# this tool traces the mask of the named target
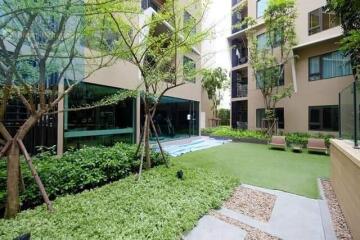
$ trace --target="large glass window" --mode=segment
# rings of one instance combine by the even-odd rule
[[[267,37],[265,33],[261,33],[263,34],[257,35],[257,48],[261,50],[264,49],[266,49],[268,46]]]
[[[339,126],[338,125],[338,107],[339,106],[336,105],[332,106],[310,106],[309,109],[309,130],[326,131],[338,131]]]
[[[259,18],[263,16],[267,7],[267,0],[257,0],[257,6],[256,4],[257,10],[257,18]]]
[[[188,24],[187,28],[188,27],[191,27],[190,32],[190,34],[194,35],[195,33],[196,35],[197,30],[196,28],[195,19],[189,12],[185,11],[184,14],[184,25]]]
[[[279,69],[271,69],[257,72],[256,75],[256,87],[257,89],[270,87],[271,86],[273,85],[271,81],[269,80],[268,80],[271,76],[275,75],[280,77],[277,82],[274,86],[283,86],[284,84],[284,70],[283,65],[282,65],[277,68]],[[272,72],[275,71],[277,72]]]
[[[130,142],[134,142],[135,124],[135,99],[127,99],[117,104],[110,106],[98,107],[90,109],[78,111],[71,111],[65,112],[64,125],[64,130],[65,144],[66,148],[73,147],[79,148],[83,145],[111,145],[118,141]],[[65,99],[65,109],[69,108],[73,108],[95,104],[95,103],[112,94],[117,93],[120,89],[92,84],[84,83],[77,86]]]
[[[341,51],[337,51],[329,53],[322,55],[309,58],[309,80],[312,81],[321,79],[325,79],[342,76],[351,75],[352,73],[351,68],[350,59],[344,55]]]
[[[309,35],[310,35],[332,28],[338,26],[340,23],[339,18],[332,12],[328,12],[324,9],[323,8],[319,8],[309,13],[309,21],[308,25],[309,31]]]
[[[194,60],[186,56],[184,56],[183,60],[183,64],[184,76],[186,81],[195,82],[196,80],[195,74],[196,68],[196,64]]]
[[[280,129],[284,129],[285,125],[284,116],[284,108],[276,108],[275,111],[275,116],[278,122],[278,128]],[[264,118],[265,120],[265,109],[263,108],[259,109],[256,109],[256,127],[258,128],[262,128],[262,122]]]

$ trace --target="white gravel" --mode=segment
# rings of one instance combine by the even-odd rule
[[[348,227],[346,221],[339,204],[338,202],[334,191],[329,180],[321,179],[321,183],[323,187],[325,196],[327,201],[331,216],[332,221],[335,231],[337,239],[345,240],[349,240],[353,239],[351,235],[350,229]]]
[[[266,222],[269,221],[276,199],[274,195],[262,192],[252,189],[240,186],[240,187],[236,188],[233,194],[229,200],[224,203],[224,207],[228,208],[248,216],[260,221]]]
[[[242,229],[247,232],[247,234],[245,238],[245,240],[276,240],[280,239],[280,238],[273,236],[269,234],[246,224],[217,212],[213,211],[209,214],[223,221],[238,227]]]

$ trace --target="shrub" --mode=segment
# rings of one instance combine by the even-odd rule
[[[252,130],[237,130],[227,126],[223,126],[219,127],[202,129],[202,134],[217,137],[240,138],[252,138],[262,140],[268,140],[268,136],[264,132],[260,131]],[[324,135],[320,133],[319,134],[301,133],[280,133],[280,135],[286,135],[286,140],[288,145],[297,144],[301,145],[305,147],[309,138],[320,138],[324,139],[328,147],[330,144],[330,138],[334,138],[334,135]]]
[[[220,127],[203,129],[202,132],[203,134],[218,137],[240,138],[252,138],[261,140],[265,140],[268,138],[267,137],[264,133],[260,131],[246,130],[235,130],[228,126],[222,126]]]
[[[97,189],[86,191],[80,194],[56,198],[54,202],[55,213],[49,214],[44,206],[40,206],[35,209],[22,212],[14,220],[0,220],[0,239],[11,239],[23,233],[31,232],[32,239],[132,239],[143,240],[180,239],[183,233],[192,229],[200,218],[211,209],[220,207],[223,200],[229,197],[234,187],[238,185],[239,181],[233,177],[223,176],[205,170],[181,168],[174,166],[168,168],[160,167],[144,172],[141,182],[135,182],[132,176]],[[176,172],[180,169],[184,170],[184,180],[176,178]]]
[[[229,125],[230,123],[230,110],[228,109],[219,109],[218,112],[218,117],[220,120],[220,125]]]
[[[61,195],[77,193],[86,189],[90,189],[125,177],[139,168],[139,160],[135,158],[136,145],[131,145],[119,143],[112,147],[86,147],[79,150],[66,152],[63,156],[59,157],[46,153],[40,154],[33,158],[34,165],[36,166],[38,173],[44,184],[47,192],[51,199]],[[25,185],[25,191],[21,194],[21,198],[24,209],[25,208],[37,205],[43,202],[37,186],[25,162],[22,161],[23,177]],[[3,160],[0,166],[0,201],[5,202],[6,180],[6,166]],[[162,159],[159,153],[152,152],[151,157],[155,165],[162,164]]]

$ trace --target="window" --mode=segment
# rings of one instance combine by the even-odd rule
[[[277,83],[273,86],[283,86],[284,84],[284,69],[282,64],[280,68],[280,65],[277,70],[266,70],[257,72],[256,75],[256,88],[258,89],[267,87],[271,87],[273,85],[271,81],[268,79],[272,76],[280,76]],[[274,73],[273,71],[274,71],[276,72]]]
[[[309,13],[309,21],[308,25],[309,31],[309,35],[310,35],[332,28],[337,26],[341,23],[340,22],[339,18],[332,12],[328,12],[323,8],[319,8]]]
[[[184,56],[183,61],[183,68],[185,81],[195,82],[196,80],[195,76],[196,66],[195,62],[191,58]]]
[[[340,50],[333,52],[309,58],[309,80],[312,81],[323,79],[325,79],[342,76],[351,75],[352,73],[351,68],[350,59],[344,55]]]
[[[257,13],[256,11],[257,15],[257,18],[259,18],[263,16],[265,12],[267,5],[267,0],[257,0]]]
[[[275,111],[275,116],[278,122],[278,128],[280,129],[284,129],[285,124],[284,117],[284,108],[276,108]],[[262,120],[265,119],[265,109],[263,108],[259,109],[256,109],[256,128],[262,128]]]
[[[338,107],[339,106],[336,105],[332,106],[310,106],[309,109],[309,130],[326,131],[338,131],[339,127],[338,124]]]
[[[276,31],[272,32],[268,32],[257,35],[257,48],[260,50],[266,49],[270,48],[270,46],[273,48],[279,47],[281,44],[282,39],[282,35],[280,31]],[[268,38],[270,33],[270,42]]]
[[[187,28],[192,28],[189,30],[192,35],[196,34],[196,24],[195,19],[189,12],[185,11],[184,14],[184,25],[188,24]]]
[[[257,48],[261,50],[264,49],[268,48],[268,44],[267,37],[265,33],[261,33],[263,34],[257,35]]]

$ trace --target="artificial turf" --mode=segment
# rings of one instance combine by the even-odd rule
[[[305,151],[302,153],[294,153],[290,151],[272,150],[268,146],[259,144],[239,143],[229,143],[221,146],[185,154],[172,160],[182,166],[208,169],[216,171],[228,176],[234,176],[239,177],[241,182],[252,185],[273,189],[277,189],[312,198],[318,198],[319,194],[317,184],[317,177],[329,177],[330,160],[329,156],[309,153]]]

